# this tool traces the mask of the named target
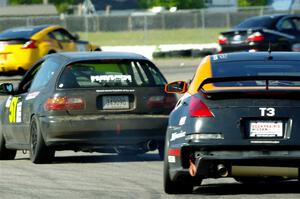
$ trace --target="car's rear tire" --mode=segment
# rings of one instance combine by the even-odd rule
[[[17,150],[7,149],[5,145],[5,140],[4,135],[3,137],[1,130],[0,132],[0,160],[13,160],[15,158]]]
[[[165,148],[163,143],[158,143],[158,149],[160,160],[164,160],[164,158]]]
[[[187,181],[186,182],[180,181],[172,181],[170,178],[169,170],[169,166],[165,159],[164,168],[164,189],[165,193],[170,194],[191,194],[193,191],[193,184]]]
[[[179,181],[172,181],[170,177],[170,171],[168,159],[168,151],[169,143],[167,138],[166,138],[164,150],[164,168],[163,172],[164,188],[165,193],[170,194],[189,194],[193,192],[193,185],[191,181],[185,181],[187,182]]]
[[[30,158],[32,162],[38,164],[47,163],[51,163],[54,157],[55,151],[46,146],[43,138],[38,119],[34,116],[32,117],[30,128]]]
[[[57,52],[53,50],[52,50],[51,50],[47,53],[49,54],[53,54]]]

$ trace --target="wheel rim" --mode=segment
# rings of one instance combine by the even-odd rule
[[[31,152],[33,156],[35,153],[36,148],[37,144],[37,127],[35,122],[33,122],[31,126],[31,142],[30,144],[31,148]]]

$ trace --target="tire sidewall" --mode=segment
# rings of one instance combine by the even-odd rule
[[[37,120],[35,116],[33,116],[30,124],[30,142],[29,140],[30,147],[30,151],[29,149],[30,155],[29,153],[30,157],[30,158],[32,162],[35,162],[37,158],[36,155],[37,157],[37,150],[39,143],[38,141],[40,136],[39,133],[39,127],[37,123]],[[33,133],[35,133],[37,138],[37,142],[35,148],[35,149],[34,151],[32,144],[33,146],[32,141],[33,143],[32,137],[33,139]],[[35,122],[36,128],[36,132],[33,132],[32,127],[34,124]]]
[[[33,116],[30,125],[30,158],[33,163],[50,163],[52,160],[54,156],[55,151],[47,147],[44,141],[40,126],[39,121],[36,117],[37,116]],[[32,140],[34,132],[36,134],[36,144],[35,149],[33,149],[32,144],[33,140]],[[36,132],[33,131],[32,127],[34,126],[32,125],[36,125]]]

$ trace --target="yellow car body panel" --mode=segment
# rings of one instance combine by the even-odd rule
[[[210,56],[206,56],[201,62],[197,69],[194,77],[188,89],[188,93],[192,95],[198,92],[199,87],[203,80],[207,78],[212,77],[212,72],[211,67]],[[210,84],[206,85],[203,87],[207,90],[212,89],[212,85]]]
[[[27,69],[40,58],[42,57],[37,49],[21,49],[23,45],[6,45],[1,49],[0,47],[0,72],[13,71],[17,70],[22,67],[25,71]]]
[[[36,62],[45,55],[51,53],[60,52],[83,51],[90,51],[101,50],[98,46],[90,44],[84,41],[75,40],[75,37],[71,39],[63,40],[59,40],[48,35],[56,31],[61,31],[66,32],[65,34],[69,34],[70,38],[74,37],[62,27],[57,25],[49,25],[32,35],[28,40],[34,41],[34,48],[23,48],[26,43],[14,42],[12,38],[12,40],[0,40],[0,72],[4,72],[22,70],[26,71]]]

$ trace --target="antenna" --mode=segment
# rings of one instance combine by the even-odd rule
[[[269,41],[268,47],[268,51],[269,55],[268,56],[268,60],[272,60],[273,58],[271,54],[271,41]]]

